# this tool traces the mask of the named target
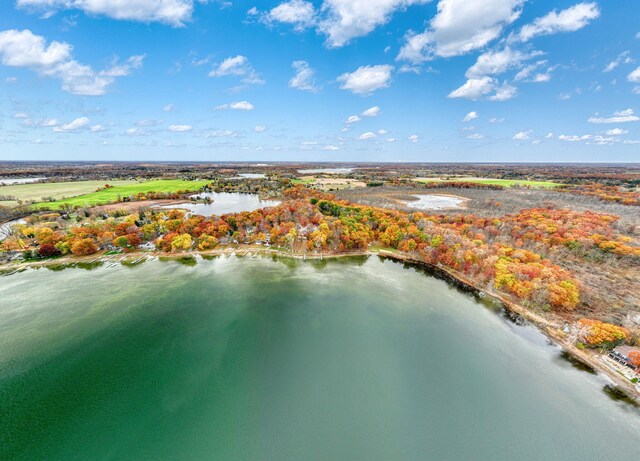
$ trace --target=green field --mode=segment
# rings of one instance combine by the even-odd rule
[[[167,193],[181,191],[197,191],[203,186],[209,183],[209,181],[164,180],[154,180],[142,182],[126,181],[112,181],[108,183],[115,187],[95,192],[95,187],[92,192],[77,196],[58,200],[51,202],[41,202],[34,205],[39,208],[59,208],[65,204],[72,206],[93,206],[113,203],[117,202],[120,198],[127,197],[134,194],[144,192],[163,192]]]
[[[525,186],[536,188],[553,188],[564,184],[554,182],[546,181],[519,180],[497,179],[469,178],[463,178],[446,180],[437,178],[430,179],[426,178],[418,179],[416,181],[424,183],[433,182],[471,182],[480,184],[497,185],[506,187]]]
[[[0,201],[0,206],[15,206],[18,204],[17,200],[24,202],[37,202],[46,201],[47,197],[52,197],[57,200],[91,193],[96,191],[99,187],[103,187],[107,182],[114,186],[125,186],[137,183],[135,181],[123,180],[103,181],[86,181],[70,182],[48,183],[40,183],[0,186],[0,196],[5,197],[14,197],[16,200]]]

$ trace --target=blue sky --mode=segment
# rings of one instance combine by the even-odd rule
[[[154,160],[433,161],[620,162],[640,161],[640,3],[636,0],[599,1],[485,0],[325,0],[321,1],[113,0],[5,0],[0,7],[0,160]]]

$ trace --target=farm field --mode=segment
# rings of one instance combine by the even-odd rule
[[[198,191],[202,186],[206,185],[209,181],[193,181],[169,179],[165,180],[156,180],[141,182],[123,181],[121,185],[119,181],[110,182],[114,187],[98,191],[94,191],[73,197],[61,199],[51,202],[41,202],[34,205],[39,208],[59,208],[66,204],[73,206],[92,206],[112,203],[117,202],[120,197],[127,197],[136,193],[155,192],[161,192],[168,193],[180,191]]]
[[[120,187],[122,186],[135,185],[137,182],[130,180],[116,180],[112,181],[96,180],[91,181],[66,182],[52,183],[18,184],[14,185],[0,186],[0,197],[12,197],[14,200],[6,200],[0,201],[0,206],[14,206],[18,205],[18,200],[25,202],[36,202],[45,201],[46,198],[51,197],[57,200],[91,193],[96,191],[99,187],[103,187],[107,182],[112,185]]]
[[[556,182],[546,181],[520,180],[499,179],[483,178],[466,178],[461,178],[452,179],[432,178],[417,178],[416,181],[421,183],[436,182],[471,182],[480,184],[497,185],[507,187],[527,186],[537,188],[552,188],[564,185]]]

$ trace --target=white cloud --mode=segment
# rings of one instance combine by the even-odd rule
[[[599,124],[616,123],[622,123],[640,121],[640,117],[636,116],[633,109],[627,109],[622,111],[614,112],[613,116],[609,117],[590,117],[587,122]]]
[[[191,125],[187,125],[173,124],[168,127],[168,130],[172,132],[187,132],[192,131],[193,127]]]
[[[208,73],[210,77],[237,76],[243,77],[241,82],[248,84],[264,84],[265,82],[255,70],[246,56],[241,55],[237,55],[232,57],[227,58]]]
[[[302,0],[290,0],[290,1],[282,3],[269,11],[263,18],[265,22],[280,22],[294,25],[297,30],[301,30],[313,24],[315,20],[315,10],[312,3]]]
[[[525,53],[507,47],[499,51],[489,51],[480,55],[474,65],[468,69],[465,75],[469,78],[477,78],[483,76],[500,74],[512,68],[520,66],[522,62],[531,58],[540,53]]]
[[[146,133],[144,129],[137,127],[133,127],[135,128],[130,128],[126,130],[126,134],[129,136],[141,136],[146,134]]]
[[[141,67],[145,56],[133,56],[120,65],[115,61],[111,67],[101,71],[95,71],[90,66],[81,64],[72,58],[71,53],[72,48],[70,44],[53,41],[47,45],[44,37],[33,34],[30,30],[7,30],[0,32],[0,62],[7,66],[28,68],[42,76],[54,78],[61,80],[63,90],[77,95],[94,96],[104,94],[109,86],[114,83],[116,78],[129,75],[133,70]]]
[[[23,124],[25,126],[37,128],[40,127],[54,127],[59,125],[61,123],[56,119],[50,118],[46,118],[38,120],[33,120],[25,117]],[[18,115],[27,115],[25,114],[15,114]],[[14,114],[14,118],[17,118]]]
[[[88,14],[106,16],[120,20],[128,20],[144,22],[160,22],[175,26],[181,26],[190,19],[193,11],[193,0],[61,0],[17,0],[17,6],[30,10],[44,11],[46,15],[62,9],[79,9]]]
[[[388,87],[390,83],[393,66],[389,65],[376,65],[372,66],[364,66],[360,67],[355,71],[351,73],[345,73],[339,76],[336,80],[341,84],[340,89],[349,90],[356,94],[367,95],[379,89]]]
[[[551,80],[551,75],[548,71],[544,73],[539,73],[534,76],[531,81],[531,82],[536,83],[542,83],[547,82]]]
[[[498,102],[505,101],[511,99],[517,95],[517,88],[504,82],[501,87],[497,87],[495,94],[489,97],[489,100]]]
[[[545,60],[541,60],[526,66],[515,75],[514,80],[519,81],[523,80],[527,81],[531,81],[530,78],[533,73],[541,67],[549,63]]]
[[[365,110],[361,113],[362,116],[369,117],[375,117],[381,113],[381,111],[380,107],[376,106],[375,106]]]
[[[476,100],[492,92],[495,87],[495,80],[490,77],[486,76],[478,79],[468,79],[467,82],[457,89],[451,92],[448,96],[450,98],[462,98]]]
[[[605,73],[613,71],[616,68],[621,64],[629,64],[633,62],[633,60],[630,56],[630,51],[624,51],[615,59],[608,64],[603,70]]]
[[[53,126],[53,131],[58,132],[77,132],[87,128],[90,122],[90,119],[86,117],[81,117],[74,120],[66,124],[58,126]]]
[[[463,119],[463,122],[469,122],[478,118],[479,116],[478,112],[474,111],[467,113]]]
[[[530,136],[533,132],[533,130],[529,130],[525,131],[522,131],[515,134],[512,139],[515,140],[529,140],[530,138]]]
[[[234,137],[238,134],[234,131],[224,129],[222,130],[214,130],[210,132],[204,134],[204,137],[207,138],[230,137]]]
[[[375,133],[371,132],[366,132],[362,134],[356,139],[361,140],[367,140],[372,139],[377,137],[377,135]]]
[[[621,142],[625,144],[633,144],[633,141],[622,140],[616,137],[608,137],[600,135],[586,134],[584,135],[559,135],[558,138],[559,140],[567,142],[584,142],[587,144],[605,145],[609,145]]]
[[[412,143],[417,143],[419,139],[419,136],[414,134],[415,135],[411,135],[408,137],[408,141]]]
[[[345,122],[345,123],[349,124],[358,122],[362,119],[360,117],[356,115],[351,115],[353,116],[349,116]]]
[[[328,145],[323,148],[323,150],[328,151],[338,151],[339,149],[339,148],[333,145]]]
[[[258,133],[262,133],[266,131],[267,129],[268,128],[264,125],[257,125],[256,127],[255,125],[254,131]]]
[[[398,59],[410,61],[416,63],[432,59],[436,56],[447,57],[461,55],[483,47],[498,37],[505,26],[513,22],[519,17],[523,0],[439,0],[436,15],[431,21],[428,28],[422,33],[418,34],[411,32],[406,36],[406,42],[398,55]]]
[[[292,67],[296,73],[289,82],[289,87],[305,91],[317,92],[321,89],[316,83],[314,79],[315,77],[315,72],[306,61],[299,60],[292,63]]]
[[[242,101],[238,102],[233,102],[229,104],[225,104],[221,105],[215,107],[216,110],[224,110],[231,109],[229,110],[251,111],[255,109],[254,105],[247,101]]]
[[[628,73],[627,79],[629,82],[633,82],[640,83],[640,67],[637,68],[629,74]]]
[[[175,110],[175,106],[172,104],[167,104],[161,109],[165,112],[171,112]]]
[[[618,136],[623,135],[628,133],[628,130],[626,130],[618,128],[614,128],[606,131],[605,134],[611,136]]]
[[[89,131],[92,132],[101,132],[105,131],[105,129],[103,125],[97,124],[98,125],[93,125],[89,127]]]
[[[594,2],[582,2],[568,8],[559,12],[555,10],[542,17],[537,18],[530,24],[523,26],[519,33],[514,38],[520,41],[527,41],[539,35],[547,35],[562,32],[571,32],[579,30],[589,24],[591,20],[596,19],[600,14],[597,4]]]
[[[384,24],[388,21],[395,10],[407,7],[411,5],[425,3],[429,0],[324,0],[322,10],[327,16],[319,22],[319,30],[327,35],[327,44],[332,47],[341,47],[348,43],[351,39],[366,35],[372,31],[378,26]]]
[[[21,112],[17,112],[19,113],[14,114],[13,118],[18,119],[29,119],[29,115],[27,113]]]
[[[483,135],[479,133],[473,133],[469,135],[468,134],[467,139],[473,139],[477,140],[484,139],[484,135]]]

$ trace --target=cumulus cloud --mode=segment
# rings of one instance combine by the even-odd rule
[[[349,116],[345,122],[345,123],[350,124],[355,123],[360,121],[361,119],[360,117],[356,115],[351,115],[353,116]]]
[[[164,106],[163,105],[163,109],[162,107],[163,112],[171,112],[175,110],[175,106],[172,104],[168,104]]]
[[[614,112],[613,116],[607,117],[590,117],[587,122],[599,124],[618,123],[624,123],[631,122],[640,121],[640,117],[635,114],[633,109],[627,109],[622,111]]]
[[[168,130],[172,132],[187,132],[192,131],[193,127],[190,125],[173,124],[168,127]]]
[[[477,140],[484,139],[484,135],[483,135],[479,133],[471,133],[473,134],[469,134],[466,138],[468,139],[472,139]]]
[[[238,102],[234,102],[227,104],[220,105],[215,107],[216,110],[230,110],[251,111],[255,109],[254,105],[247,101],[240,101]]]
[[[486,76],[478,79],[469,79],[459,88],[451,92],[448,96],[450,98],[462,98],[476,100],[492,92],[495,87],[495,79]]]
[[[46,15],[52,14],[59,10],[68,9],[81,10],[88,14],[108,17],[120,20],[129,20],[143,22],[158,22],[168,24],[175,27],[182,26],[190,19],[193,11],[193,0],[74,0],[17,0],[17,6],[29,10],[42,12]]]
[[[638,67],[627,76],[627,80],[631,82],[633,82],[640,83],[640,67]]]
[[[362,134],[356,139],[361,140],[367,140],[372,139],[377,137],[377,135],[375,133],[371,132],[366,132]]]
[[[413,143],[417,143],[419,139],[419,136],[414,134],[415,135],[410,135],[408,138],[409,142]]]
[[[467,113],[463,119],[463,122],[469,122],[478,118],[479,116],[478,112],[474,111],[470,111],[472,112]]]
[[[628,133],[628,130],[626,130],[618,128],[614,128],[606,131],[605,134],[611,136],[618,136],[623,135]]]
[[[78,132],[82,130],[87,129],[90,123],[90,119],[86,117],[80,117],[66,124],[64,124],[59,126],[55,126],[51,129],[56,132]]]
[[[489,75],[497,75],[505,72],[510,69],[520,67],[523,62],[539,54],[538,52],[526,53],[506,47],[505,49],[485,52],[478,57],[475,64],[468,69],[465,75],[469,78],[476,78]]]
[[[327,36],[327,44],[332,47],[342,47],[354,38],[367,35],[377,27],[388,22],[394,11],[416,4],[426,3],[430,0],[325,0],[321,9],[327,15],[319,22],[319,30]]]
[[[265,82],[255,70],[246,56],[241,55],[237,55],[232,57],[227,58],[216,66],[209,72],[209,76],[212,77],[236,76],[243,77],[241,82],[248,84],[264,84]]]
[[[531,130],[525,130],[527,131],[522,131],[515,134],[512,139],[515,140],[528,140],[530,139],[530,135],[534,132]]]
[[[294,26],[297,30],[301,30],[315,23],[315,10],[312,3],[302,0],[292,0],[280,4],[272,9],[264,15],[263,20],[269,23],[277,22],[290,24]]]
[[[389,65],[375,65],[373,66],[361,66],[355,72],[341,74],[337,79],[341,89],[349,90],[356,94],[364,95],[368,95],[379,89],[388,87],[390,83],[393,66]]]
[[[29,29],[23,30],[6,30],[0,32],[0,63],[7,66],[28,68],[42,76],[61,80],[63,90],[74,94],[89,96],[105,95],[108,87],[114,83],[117,78],[130,75],[132,71],[141,67],[145,56],[133,56],[122,63],[114,62],[112,66],[102,71],[96,71],[91,67],[80,63],[72,58],[72,46],[63,42],[53,41],[47,45],[45,38],[34,34]]]
[[[306,61],[302,60],[292,62],[292,67],[296,73],[289,82],[289,87],[305,91],[318,92],[320,88],[315,81],[315,72]]]
[[[584,3],[579,3],[559,12],[555,10],[542,17],[537,18],[530,24],[523,26],[519,33],[513,38],[518,41],[528,41],[537,36],[554,34],[561,32],[571,32],[576,31],[588,25],[592,20],[597,18],[601,14],[595,2]]]
[[[333,145],[328,145],[324,147],[323,150],[328,151],[338,151],[339,149],[339,148]]]
[[[489,100],[498,102],[505,101],[511,99],[517,95],[517,88],[505,82],[501,86],[497,88],[495,94],[489,97]]]
[[[398,59],[417,63],[433,59],[437,56],[446,57],[461,55],[483,47],[498,37],[505,26],[513,22],[520,16],[523,0],[476,0],[472,1],[464,0],[439,0],[437,8],[437,14],[430,22],[426,30],[421,33],[409,32],[405,38],[405,43],[399,52]]]
[[[362,116],[369,117],[375,117],[381,113],[381,111],[380,107],[376,106],[375,106],[365,110],[361,113]]]

